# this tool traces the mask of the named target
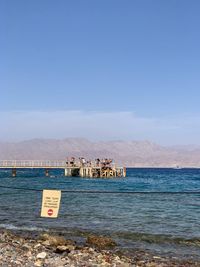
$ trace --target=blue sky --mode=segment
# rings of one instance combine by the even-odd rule
[[[71,136],[77,137],[81,136],[92,139],[148,139],[163,144],[184,144],[193,143],[200,144],[200,110],[199,106],[200,92],[200,36],[199,32],[200,24],[200,2],[196,0],[162,0],[98,0],[79,0],[70,1],[36,0],[32,1],[18,0],[1,0],[0,5],[0,78],[0,123],[4,126],[0,133],[0,140],[17,140],[37,137],[60,138]],[[85,125],[91,123],[90,127]]]

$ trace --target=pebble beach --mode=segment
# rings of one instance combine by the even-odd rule
[[[89,236],[85,241],[85,245],[78,245],[75,241],[67,239],[59,235],[56,236],[49,233],[38,234],[33,238],[6,230],[0,230],[0,266],[5,267],[25,266],[30,267],[38,266],[49,267],[62,267],[66,266],[73,267],[79,266],[86,267],[110,266],[117,267],[172,267],[176,266],[183,267],[200,267],[200,261],[183,260],[173,257],[163,257],[143,251],[136,251],[130,256],[124,254],[118,250],[113,251],[113,248],[118,246],[113,239],[103,236]]]

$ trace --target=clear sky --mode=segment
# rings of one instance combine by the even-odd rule
[[[70,136],[78,137],[82,136],[91,139],[147,139],[163,144],[184,144],[193,143],[200,144],[200,10],[200,0],[194,0],[58,0],[0,0],[0,121],[1,125],[0,140],[17,140],[37,137],[50,138],[62,138]]]

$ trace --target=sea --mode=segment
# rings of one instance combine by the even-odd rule
[[[65,177],[63,170],[50,170],[49,178],[45,176],[44,170],[18,170],[15,178],[11,176],[11,170],[0,170],[0,227],[17,231],[38,232],[48,231],[58,233],[81,242],[90,234],[108,235],[114,239],[122,250],[142,250],[163,255],[170,255],[175,257],[192,258],[200,258],[200,192],[200,169],[127,168],[127,178],[97,179],[74,177]],[[53,189],[62,191],[60,208],[58,218],[41,218],[40,215],[43,189]],[[80,191],[98,191],[92,193],[80,192]]]

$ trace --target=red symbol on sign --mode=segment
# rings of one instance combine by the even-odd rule
[[[51,209],[50,208],[47,212],[48,215],[51,216],[53,215],[53,210]]]

